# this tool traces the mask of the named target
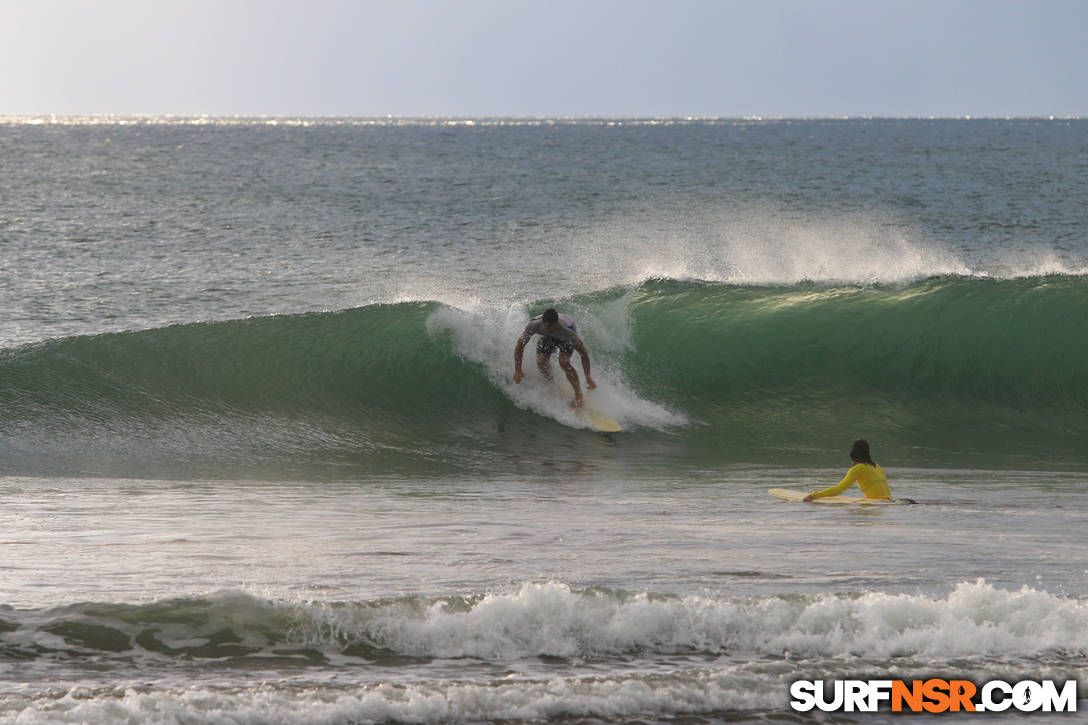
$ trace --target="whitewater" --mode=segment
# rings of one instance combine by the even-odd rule
[[[1088,356],[1088,123],[1079,119],[864,120],[604,119],[253,119],[93,118],[0,120],[0,497],[0,723],[810,722],[788,706],[792,681],[853,679],[1078,680],[1081,710],[1088,692],[1088,387],[1081,362]],[[619,435],[590,432],[529,363],[522,384],[512,383],[514,343],[529,318],[549,306],[574,317],[594,363],[594,400],[625,427]],[[895,494],[920,503],[894,507],[808,506],[771,499],[768,487],[816,491],[840,480],[856,437],[868,438]],[[883,723],[929,719],[886,712],[825,714],[815,721]],[[946,722],[1021,721],[1011,713],[943,715]]]

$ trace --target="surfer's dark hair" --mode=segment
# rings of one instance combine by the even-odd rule
[[[553,323],[558,322],[558,315],[557,311],[553,308],[548,308],[542,315],[542,321],[546,323]]]
[[[871,456],[869,443],[863,439],[858,439],[854,441],[850,451],[850,457],[853,462],[858,463],[863,463],[874,466],[876,465]]]

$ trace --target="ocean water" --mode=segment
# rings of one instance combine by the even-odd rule
[[[0,723],[523,723],[916,722],[933,716],[793,712],[788,688],[796,679],[1076,680],[1088,696],[1088,121],[1076,119],[922,120],[119,118],[0,118],[0,691]],[[529,347],[525,382],[512,383],[514,342],[529,317],[551,305],[575,317],[599,387],[588,396],[626,429],[606,436],[586,429],[536,370]],[[768,496],[770,486],[816,491],[840,480],[854,438],[867,437],[896,494],[918,505],[875,507],[791,504]],[[1002,714],[942,716],[943,722],[1074,721],[1080,716]]]

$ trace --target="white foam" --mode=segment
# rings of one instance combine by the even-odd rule
[[[851,671],[889,671],[905,679],[951,671],[977,680],[1069,677],[1088,653],[1088,602],[1026,587],[1011,592],[978,581],[959,584],[945,596],[886,594],[731,598],[711,593],[673,598],[576,590],[557,582],[523,584],[518,590],[470,599],[439,600],[420,608],[418,600],[346,604],[284,605],[300,623],[287,644],[306,644],[330,651],[354,640],[402,653],[449,659],[396,682],[376,681],[370,667],[306,670],[262,683],[221,681],[231,673],[208,671],[199,682],[139,679],[138,685],[86,686],[72,682],[17,685],[0,702],[1,723],[294,723],[387,722],[432,723],[505,720],[540,720],[565,717],[608,718],[741,711],[784,712],[787,706],[785,681],[839,676]],[[491,670],[476,676],[454,664],[465,657],[505,664],[506,677],[496,677]],[[536,659],[543,654],[569,658],[570,665],[543,675]],[[581,669],[580,660],[618,655],[627,666]],[[228,608],[258,606],[241,595],[215,599]]]
[[[880,659],[907,655],[942,658],[976,656],[1028,656],[1055,650],[1088,654],[1088,603],[1028,588],[1007,592],[982,581],[958,584],[946,597],[876,593],[855,597],[826,595],[813,598],[777,598],[735,599],[713,596],[658,598],[642,595],[623,598],[601,593],[579,593],[560,583],[526,584],[516,593],[487,595],[466,611],[437,601],[422,616],[394,606],[384,610],[314,611],[317,622],[332,616],[337,632],[365,632],[367,638],[382,647],[417,656],[476,658],[499,662],[534,656],[586,657],[623,654],[634,651],[666,653],[745,650],[769,655],[834,656],[845,654]]]
[[[513,355],[516,341],[532,314],[522,306],[495,308],[476,307],[470,311],[444,305],[429,317],[428,328],[432,335],[449,334],[457,354],[480,365],[491,382],[520,408],[532,411],[572,427],[585,428],[562,394],[557,394],[556,385],[569,386],[554,357],[551,364],[555,383],[547,382],[536,366],[534,340],[526,346],[523,359],[524,380],[518,385],[513,382]],[[620,366],[620,357],[629,345],[629,335],[626,298],[604,306],[594,313],[584,310],[571,310],[591,357],[591,373],[598,387],[592,391],[585,391],[583,370],[577,352],[571,357],[590,404],[608,413],[626,428],[647,427],[661,430],[686,424],[686,418],[653,401],[643,398],[627,384]]]
[[[785,695],[776,678],[766,678],[764,686],[753,692],[751,678],[735,678],[729,670],[652,676],[635,674],[585,678],[558,677],[545,680],[511,679],[489,684],[462,682],[415,682],[404,684],[363,684],[355,687],[321,688],[262,687],[250,688],[198,688],[182,691],[150,691],[133,688],[116,695],[92,693],[83,688],[72,688],[64,697],[9,704],[6,712],[0,712],[0,722],[28,724],[64,722],[99,723],[218,723],[265,725],[305,723],[316,725],[356,722],[438,723],[445,722],[531,721],[562,717],[614,718],[649,713],[674,714],[785,707]]]

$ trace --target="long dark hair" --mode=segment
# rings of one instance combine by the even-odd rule
[[[863,463],[874,466],[876,465],[871,456],[869,444],[865,439],[856,439],[853,444],[850,451],[850,457],[853,462],[858,463]]]

